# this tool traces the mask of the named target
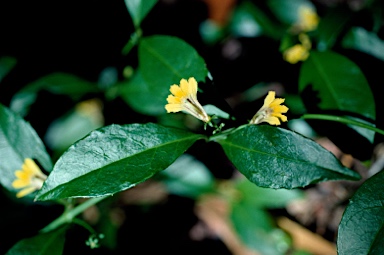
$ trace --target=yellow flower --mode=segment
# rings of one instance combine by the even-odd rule
[[[282,98],[275,98],[275,92],[270,90],[267,96],[264,101],[264,104],[260,109],[254,116],[250,122],[250,124],[258,124],[262,122],[266,122],[270,124],[271,125],[279,125],[281,124],[280,120],[286,123],[287,119],[288,118],[281,113],[285,113],[289,110],[287,109],[289,108],[284,105],[280,105],[286,100]]]
[[[314,10],[314,9],[307,6],[301,6],[299,9],[299,19],[296,25],[302,31],[307,32],[315,30],[317,28],[319,21],[319,17],[315,11]]]
[[[23,189],[17,193],[15,197],[19,198],[23,197],[35,191],[40,189],[42,187],[43,183],[47,177],[40,169],[32,159],[26,158],[22,166],[22,170],[16,170],[14,175],[18,178],[12,182],[12,186],[16,189]]]
[[[309,56],[309,52],[307,48],[300,44],[297,44],[293,46],[284,51],[283,56],[284,60],[292,64],[295,64],[300,61],[305,61]]]
[[[164,106],[168,113],[175,112],[173,113],[184,111],[203,121],[207,123],[210,121],[210,118],[205,111],[197,99],[197,81],[192,77],[187,80],[182,78],[179,85],[175,84],[170,87],[170,91],[172,94],[167,97],[168,104]]]
[[[284,51],[283,56],[284,60],[292,64],[295,64],[300,61],[305,61],[309,56],[309,51],[311,48],[311,42],[309,38],[306,34],[301,33],[299,36],[299,40],[302,44],[297,44],[291,47]]]

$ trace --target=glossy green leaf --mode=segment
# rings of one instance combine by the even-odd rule
[[[208,104],[203,106],[204,109],[208,115],[213,116],[213,115],[219,117],[219,118],[228,119],[230,118],[230,114],[227,113],[222,110],[214,105]]]
[[[135,26],[135,27],[139,27],[142,21],[157,2],[157,0],[125,0],[125,2],[126,6]]]
[[[371,55],[379,59],[384,61],[384,41],[379,38],[375,33],[368,31],[361,27],[353,27],[343,39],[342,44],[343,47],[358,50]]]
[[[302,64],[299,81],[299,88],[301,92],[314,92],[321,101],[318,106],[321,110],[340,110],[360,114],[374,120],[376,115],[374,99],[368,83],[363,73],[357,65],[345,57],[333,52],[311,52],[310,58]]]
[[[283,129],[264,125],[258,126],[254,125],[250,125],[236,131],[225,139],[217,141],[222,145],[226,154],[238,170],[248,178],[252,182],[261,187],[278,188],[290,188],[304,187],[308,185],[322,181],[343,179],[354,180],[359,180],[359,174],[341,165],[335,156],[315,142],[296,133]]]
[[[24,162],[25,158],[31,158],[38,161],[46,171],[50,171],[52,167],[51,160],[40,138],[30,124],[4,106],[0,104],[0,174],[0,182],[4,187],[13,192],[17,191],[11,185],[16,178],[14,172],[21,169],[22,165]]]
[[[24,239],[15,244],[5,255],[62,255],[63,251],[65,239],[66,227],[57,229],[51,232],[40,234],[36,236],[29,238]]]
[[[11,57],[1,57],[0,60],[0,83],[4,77],[10,72],[15,65],[16,65],[17,61],[15,58]]]
[[[88,93],[96,92],[100,91],[96,84],[89,82],[78,77],[74,75],[65,73],[52,73],[37,80],[29,84],[17,93],[12,99],[10,108],[15,112],[23,116],[27,113],[29,108],[35,101],[37,97],[37,93],[42,90],[46,90],[53,94],[66,95],[76,100],[80,99],[84,95]]]
[[[150,124],[111,125],[92,132],[87,136],[73,145],[60,157],[36,198],[38,200],[51,200],[70,197],[94,197],[110,195],[132,187],[139,183],[144,181],[170,165],[187,149],[197,140],[203,138],[202,136],[178,129],[164,127],[156,124]]]
[[[339,227],[337,243],[338,254],[342,255],[357,254],[365,254],[378,255],[383,253],[384,241],[384,193],[382,192],[384,180],[384,172],[382,171],[369,179],[359,188],[350,201],[344,213]]]
[[[121,95],[128,105],[138,112],[149,115],[156,116],[167,113],[164,108],[167,103],[166,98],[170,94],[169,89],[172,84],[178,84],[182,78],[194,77],[198,81],[203,81],[207,75],[207,71],[204,60],[199,56],[195,49],[180,39],[175,37],[165,36],[154,36],[141,39],[139,47],[139,56],[140,66],[132,79],[127,82],[122,84]]]

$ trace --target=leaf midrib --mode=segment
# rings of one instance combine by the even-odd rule
[[[142,46],[147,49],[148,53],[150,53],[162,63],[173,73],[177,76],[178,76],[179,80],[180,79],[184,77],[179,73],[177,69],[173,68],[173,66],[168,63],[165,58],[162,57],[162,55],[158,54],[157,51],[146,42],[144,41],[141,42]]]
[[[343,109],[338,100],[337,99],[337,94],[332,85],[332,82],[328,79],[326,74],[320,63],[319,63],[317,59],[316,54],[314,56],[313,53],[311,58],[320,76],[324,81],[334,100],[338,108],[338,109],[343,110]]]
[[[114,164],[132,157],[136,156],[154,149],[155,150],[173,143],[179,143],[187,140],[191,140],[195,139],[195,141],[196,141],[205,137],[201,135],[194,135],[188,137],[164,143],[162,143],[158,145],[142,151],[132,154],[127,157],[122,158],[118,160],[111,162],[100,167],[89,171],[85,174],[77,176],[76,177],[65,182],[63,182],[51,189],[43,193],[38,195],[36,198],[38,199],[45,195],[46,195],[54,191],[63,185],[91,173],[99,171],[103,168],[112,164]]]
[[[295,162],[309,164],[311,164],[310,162],[306,161],[289,158],[282,156],[278,154],[274,154],[256,150],[255,149],[251,149],[247,147],[245,147],[232,143],[229,142],[225,140],[223,140],[219,142],[221,143],[228,144],[234,147],[236,147],[250,152],[262,154],[263,155],[267,155],[267,156],[279,158],[290,161]],[[340,172],[333,169],[326,168],[322,166],[320,166],[316,164],[312,164],[313,165],[320,168],[331,171],[346,175],[347,175],[346,173]]]

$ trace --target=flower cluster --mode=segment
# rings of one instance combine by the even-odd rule
[[[16,189],[23,189],[17,193],[15,197],[19,198],[23,197],[35,191],[40,189],[42,187],[43,183],[47,177],[40,169],[34,161],[30,158],[26,158],[22,166],[22,170],[16,170],[14,175],[18,178],[12,182],[12,186]]]
[[[294,45],[284,51],[283,56],[284,60],[292,64],[295,64],[300,61],[304,61],[308,58],[310,54],[309,52],[312,46],[310,39],[306,33],[316,30],[318,26],[320,19],[316,12],[314,8],[311,8],[307,6],[301,6],[298,10],[298,18],[297,22],[293,25],[292,30],[295,34],[299,34],[298,38],[300,43]]]
[[[197,92],[197,81],[192,77],[187,80],[183,78],[180,82],[180,85],[172,85],[170,89],[172,94],[167,97],[168,104],[164,105],[168,113],[184,111],[190,114],[206,123],[210,122],[212,118],[207,113],[198,101],[196,96]],[[279,125],[281,124],[280,120],[286,123],[287,117],[282,113],[286,113],[289,109],[284,105],[280,105],[286,100],[282,98],[275,98],[275,92],[270,90],[264,101],[264,105],[260,109],[254,116],[250,122],[250,124],[258,124],[263,122],[267,122],[271,125]]]

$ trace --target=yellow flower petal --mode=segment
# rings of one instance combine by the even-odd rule
[[[24,188],[25,187],[29,185],[30,185],[31,181],[28,179],[17,179],[12,182],[12,187],[14,187],[16,189]]]
[[[166,111],[167,109],[167,113],[168,113],[174,112],[173,113],[179,112],[183,110],[183,107],[179,104],[169,104],[165,105],[165,107]]]
[[[269,117],[264,119],[264,121],[270,124],[271,125],[279,125],[281,124],[278,118],[273,116],[271,116]]]
[[[23,189],[16,194],[16,197],[19,198],[23,197],[35,191],[37,189],[34,187],[28,187],[24,189]]]
[[[174,97],[176,96],[169,95],[167,98],[167,102],[170,104],[181,104],[181,99],[178,97]]]
[[[176,97],[184,97],[185,95],[185,94],[182,90],[178,85],[172,85],[170,88],[170,92]]]
[[[286,113],[289,109],[289,108],[284,105],[278,105],[270,107],[272,108],[274,112]]]
[[[309,52],[307,48],[300,44],[297,44],[287,49],[283,54],[283,56],[284,60],[292,64],[294,64],[300,61],[302,61],[306,60],[309,56]]]
[[[22,166],[22,170],[16,170],[14,174],[15,174],[16,178],[17,179],[12,182],[12,186],[16,189],[25,188],[18,192],[16,196],[18,197],[22,197],[36,190],[40,189],[43,183],[46,178],[46,175],[42,173],[40,169],[36,163],[31,159],[30,158],[26,158]]]
[[[164,106],[168,113],[175,112],[184,111],[201,120],[205,122],[209,122],[210,118],[207,114],[204,109],[200,104],[197,99],[197,81],[191,76],[188,80],[184,79],[180,79],[180,85],[172,85],[170,88],[170,92],[174,95],[168,95],[167,100],[168,104]]]
[[[267,97],[265,98],[263,107],[268,106],[275,100],[275,91],[269,91]]]
[[[287,109],[289,108],[284,105],[280,105],[286,100],[283,98],[275,98],[275,92],[270,90],[267,96],[264,101],[264,105],[260,109],[253,117],[250,122],[250,124],[258,124],[263,122],[267,122],[271,125],[279,125],[281,124],[280,120],[286,122],[288,118],[281,113],[285,113],[289,110]]]

